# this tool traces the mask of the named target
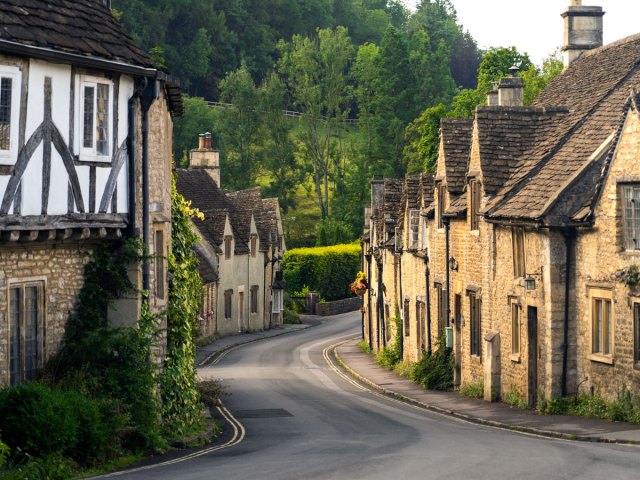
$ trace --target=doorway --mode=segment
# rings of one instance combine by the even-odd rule
[[[528,404],[530,408],[535,408],[537,403],[538,389],[538,339],[537,335],[538,329],[538,322],[537,307],[528,306],[527,311],[528,363]]]

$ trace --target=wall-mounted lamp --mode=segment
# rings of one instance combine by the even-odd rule
[[[456,259],[452,256],[451,256],[448,261],[449,266],[450,270],[454,271],[458,271],[458,263]]]
[[[530,291],[531,291],[535,290],[536,286],[535,279],[530,275],[526,277],[525,276],[524,282],[525,286],[525,290]]]

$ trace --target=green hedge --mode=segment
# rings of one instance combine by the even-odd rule
[[[352,297],[349,285],[353,281],[361,267],[361,247],[357,244],[348,244],[325,247],[292,249],[285,253],[283,263],[283,275],[289,292],[298,292],[303,290],[306,285],[312,291],[318,291],[323,299],[328,301]]]

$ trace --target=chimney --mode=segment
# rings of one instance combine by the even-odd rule
[[[220,185],[219,151],[214,149],[213,148],[211,133],[207,132],[199,135],[199,141],[198,148],[190,151],[189,166],[194,169],[198,168],[205,169],[207,172],[216,183],[219,188]]]
[[[561,14],[564,19],[564,45],[562,49],[564,65],[565,69],[584,52],[602,46],[603,42],[603,12],[602,7],[594,6],[583,6],[581,0],[572,0],[566,11]]]
[[[498,85],[498,105],[508,107],[522,107],[524,104],[523,94],[524,82],[517,74],[519,70],[517,66],[512,66],[509,70],[511,76],[501,78]]]
[[[497,86],[497,84],[494,84],[492,90],[488,91],[487,94],[487,105],[490,106],[498,106],[499,104],[499,96]]]

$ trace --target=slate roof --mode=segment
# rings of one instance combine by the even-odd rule
[[[430,173],[423,173],[420,178],[421,192],[422,200],[422,204],[426,207],[432,203],[434,199],[434,175]]]
[[[383,183],[381,203],[381,207],[373,211],[373,221],[375,225],[375,229],[378,243],[385,241],[384,234],[388,231],[392,232],[396,224],[402,205],[401,200],[404,180],[392,179],[385,179],[381,182]]]
[[[447,190],[452,194],[460,193],[464,190],[471,146],[473,127],[473,120],[454,118],[443,118],[441,121],[441,137],[443,144],[445,158],[446,180]]]
[[[84,56],[122,62],[132,65],[153,68],[153,64],[149,55],[139,48],[127,34],[101,0],[1,0],[0,5],[0,40],[10,41],[29,46],[39,47]]]
[[[467,195],[462,194],[451,202],[449,206],[444,213],[444,217],[459,217],[463,216],[466,212],[467,208]]]
[[[205,221],[195,220],[196,224],[208,241],[213,245],[218,246],[223,243],[225,219],[228,216],[234,234],[235,246],[235,253],[241,254],[250,252],[251,219],[253,215],[260,240],[260,249],[265,252],[277,236],[274,231],[277,220],[277,214],[275,209],[280,207],[276,199],[262,199],[259,188],[230,192],[222,191],[208,173],[203,169],[176,169],[176,185],[179,192],[205,215]]]
[[[572,63],[566,71],[554,79],[535,101],[535,107],[566,106],[570,109],[567,114],[557,116],[555,129],[551,129],[537,140],[538,146],[521,156],[519,166],[504,187],[488,205],[485,212],[490,219],[507,218],[541,222],[551,226],[570,223],[592,198],[599,180],[593,171],[597,171],[598,165],[588,165],[589,157],[613,134],[619,131],[625,114],[631,88],[640,89],[640,35],[635,35],[615,43],[586,53]],[[604,157],[616,146],[613,142],[603,153]]]
[[[219,278],[218,274],[214,265],[210,260],[202,244],[198,242],[194,247],[194,251],[198,260],[198,269],[203,283],[206,284],[213,283],[217,282]]]

